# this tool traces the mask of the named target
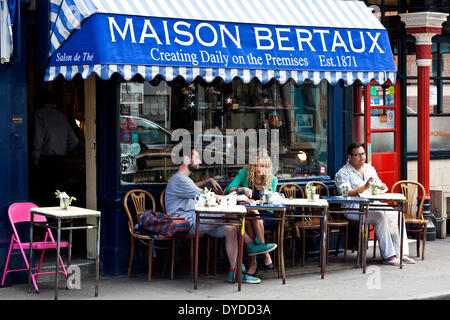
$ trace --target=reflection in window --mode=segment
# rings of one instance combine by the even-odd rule
[[[395,133],[393,132],[372,132],[371,135],[371,139],[372,151],[373,153],[388,152],[394,152],[395,148],[394,146],[395,140]]]
[[[416,82],[412,82],[408,79],[407,88],[407,99],[406,97],[407,103],[407,114],[417,114],[417,108],[418,104],[417,95],[417,84]]]
[[[171,141],[173,130],[183,129],[190,134],[192,147],[195,143],[201,147],[204,155],[206,150],[212,151],[212,156],[222,157],[222,162],[210,163],[204,159],[202,166],[192,176],[194,181],[211,176],[218,180],[230,180],[247,164],[251,150],[250,142],[254,133],[258,140],[257,146],[265,145],[261,137],[265,137],[267,149],[278,141],[278,165],[277,178],[284,179],[327,174],[327,135],[328,83],[323,81],[317,86],[308,81],[299,86],[290,80],[282,86],[274,80],[263,84],[256,78],[247,84],[236,78],[229,84],[218,78],[209,84],[200,78],[191,83],[187,83],[180,77],[168,84],[164,81],[155,80],[150,83],[131,83],[132,95],[123,95],[124,99],[120,103],[120,117],[121,183],[126,184],[166,182],[179,167],[171,161],[171,151],[178,141]],[[220,141],[222,149],[211,147],[211,143]],[[194,128],[198,128],[199,123],[202,130],[200,134],[194,134]],[[125,86],[120,90],[129,88]]]

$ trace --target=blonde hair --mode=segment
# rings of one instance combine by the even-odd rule
[[[263,174],[263,181],[261,185],[263,187],[271,187],[272,183],[272,172],[273,172],[271,159],[267,152],[261,151],[256,153],[253,159],[249,163],[247,170],[247,180],[249,187],[256,185],[256,167],[258,163],[262,163],[267,166],[265,172],[267,174]]]

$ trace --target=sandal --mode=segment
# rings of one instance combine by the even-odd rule
[[[400,265],[400,260],[396,257],[390,260],[383,260],[382,262],[383,264],[396,266]]]
[[[403,259],[403,263],[408,264],[414,264],[416,263],[415,260],[407,256],[404,256]]]

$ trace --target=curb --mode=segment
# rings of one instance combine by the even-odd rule
[[[421,295],[411,299],[409,300],[450,300],[450,291],[446,291],[438,293],[423,295]]]

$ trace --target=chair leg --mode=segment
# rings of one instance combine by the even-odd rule
[[[148,282],[151,282],[152,280],[152,271],[153,253],[153,249],[150,241],[148,249]]]
[[[20,250],[25,263],[27,269],[29,269],[31,264],[31,269],[32,267],[32,262],[29,263],[26,255],[23,249],[21,247]],[[31,277],[36,292],[39,293],[39,290],[36,279],[34,272],[33,274],[32,272]]]
[[[172,239],[172,243],[171,250],[172,248],[171,257],[171,270],[170,279],[173,280],[174,278],[174,270],[175,254],[175,239]]]
[[[168,244],[167,251],[167,253],[166,253],[164,265],[162,273],[162,276],[165,276],[167,269],[169,261],[171,258],[171,246],[170,248]]]
[[[134,257],[135,245],[135,240],[132,236],[131,240],[131,244],[130,255],[128,271],[128,277],[131,277],[131,274],[133,262]]]
[[[353,241],[352,244],[352,253],[354,253],[356,249],[356,241]],[[353,238],[354,240],[354,237]]]
[[[36,281],[37,281],[39,277],[39,273],[41,268],[42,263],[45,251],[45,249],[43,249],[41,253],[38,266],[37,270]]]
[[[293,235],[291,238],[291,251],[292,249],[291,258],[291,262],[293,268],[295,265],[295,239]]]
[[[417,232],[416,235],[416,245],[417,257],[420,257],[420,249],[421,233],[423,232]]]
[[[327,235],[326,252],[326,262],[324,263],[328,264],[329,248],[330,240],[329,242],[330,238],[330,227],[327,227]]]
[[[5,263],[4,272],[2,277],[1,286],[5,285],[4,284],[7,272],[10,258],[11,250],[12,250],[13,240],[11,239],[10,247],[8,253],[7,258]]]
[[[336,244],[335,256],[337,256],[339,252],[340,243],[341,241],[341,230],[339,230],[338,233],[337,246]]]
[[[209,273],[209,269],[210,253],[210,243],[211,237],[209,236],[207,236],[206,254],[206,274],[208,277]]]
[[[376,258],[376,247],[377,239],[375,234],[374,237],[373,248],[374,246],[373,253],[373,258]]]
[[[218,238],[214,238],[214,256],[213,271],[213,275],[216,275],[217,268],[217,264],[218,248]]]
[[[425,224],[424,227],[423,238],[422,253],[422,260],[424,260],[425,246],[426,242],[427,228]]]
[[[347,254],[348,238],[348,226],[345,226],[345,235],[344,252],[344,262],[346,262]]]
[[[190,262],[191,266],[190,267],[191,275],[191,279],[194,279],[194,239],[192,238],[190,238]]]
[[[305,262],[306,258],[305,260],[306,253],[305,246],[306,248],[305,243],[305,232],[307,231],[303,230],[301,231],[302,235],[302,265],[300,266],[304,267]]]

